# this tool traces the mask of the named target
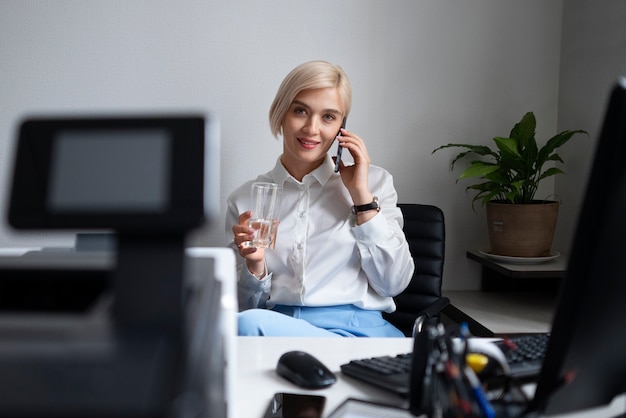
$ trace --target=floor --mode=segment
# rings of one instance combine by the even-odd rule
[[[472,291],[444,291],[443,295],[449,298],[452,304],[495,333],[548,332],[550,328],[556,302],[556,298],[553,294],[537,292],[494,292]]]

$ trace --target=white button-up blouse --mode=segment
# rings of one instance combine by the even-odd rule
[[[402,228],[404,219],[397,205],[397,195],[391,174],[382,168],[371,165],[369,169],[369,185],[372,192],[379,199],[381,211],[366,223],[357,226],[351,211],[353,202],[338,173],[334,173],[332,160],[329,155],[322,165],[304,177],[301,182],[292,177],[278,160],[274,169],[242,185],[229,196],[225,227],[227,236],[232,237],[232,226],[237,223],[239,215],[250,208],[250,188],[253,181],[275,182],[283,186],[279,216],[280,221],[274,250],[265,250],[266,275],[261,281],[249,272],[242,257],[237,256],[239,310],[258,307],[267,308],[277,305],[304,306],[329,306],[351,304],[364,309],[391,312],[396,309],[392,297],[403,291],[412,277],[414,266]],[[230,246],[238,253],[231,238]]]

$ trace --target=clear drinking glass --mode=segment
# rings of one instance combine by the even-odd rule
[[[278,184],[265,182],[254,182],[251,187],[250,208],[252,215],[247,224],[255,230],[253,241],[244,242],[243,245],[247,247],[265,248],[274,249],[276,237],[279,221],[278,217],[282,188]]]

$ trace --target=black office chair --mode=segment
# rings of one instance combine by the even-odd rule
[[[400,330],[407,336],[411,336],[420,330],[423,324],[441,322],[448,328],[458,325],[465,322],[474,336],[492,337],[494,333],[451,304],[450,300],[442,295],[442,283],[445,253],[445,221],[443,211],[439,208],[432,205],[399,203],[398,206],[402,211],[404,219],[404,230],[415,265],[415,270],[412,278],[407,288],[394,298],[397,307],[395,312],[384,314],[385,318]]]

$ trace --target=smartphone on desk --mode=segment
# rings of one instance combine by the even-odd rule
[[[264,418],[322,418],[322,415],[326,400],[325,396],[288,393],[275,393],[265,413]]]
[[[342,148],[340,144],[338,143],[337,153],[335,163],[335,167],[334,171],[337,173],[339,171],[342,153],[343,148]],[[342,123],[341,127],[336,136],[336,138],[341,135],[341,129],[345,129],[346,125],[347,117],[344,117]]]

